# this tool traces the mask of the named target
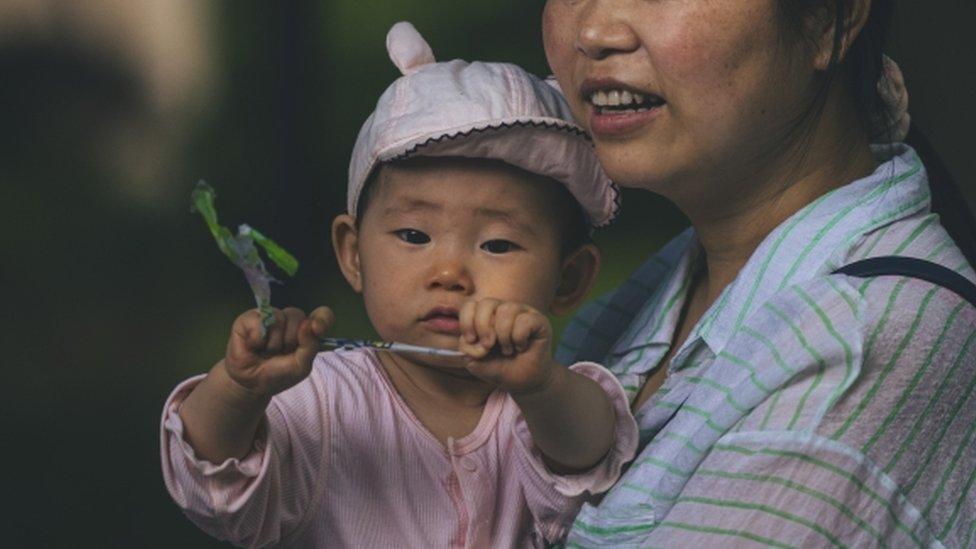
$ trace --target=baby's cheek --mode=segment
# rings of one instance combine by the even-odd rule
[[[391,338],[396,336],[400,307],[396,299],[396,292],[391,292],[386,284],[380,284],[367,277],[364,282],[363,300],[370,322],[382,339]]]

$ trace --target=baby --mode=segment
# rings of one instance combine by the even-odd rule
[[[487,547],[542,546],[562,539],[584,499],[610,488],[635,451],[638,433],[622,388],[610,373],[597,364],[558,365],[551,357],[552,330],[545,313],[566,314],[582,301],[596,276],[600,256],[588,239],[590,227],[608,222],[616,212],[616,193],[557,91],[513,65],[435,61],[429,47],[409,24],[399,23],[387,38],[391,57],[404,75],[384,94],[358,137],[350,169],[347,212],[332,223],[333,242],[342,272],[355,291],[362,293],[370,320],[383,340],[462,351],[463,358],[395,354],[365,349],[319,353],[319,342],[332,324],[332,313],[323,306],[306,317],[298,308],[276,311],[277,321],[262,338],[258,312],[245,312],[234,321],[224,358],[207,374],[180,384],[165,405],[162,426],[162,458],[166,487],[192,521],[213,536],[246,546],[415,547]]]

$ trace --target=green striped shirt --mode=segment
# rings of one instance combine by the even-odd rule
[[[642,449],[633,464],[598,507],[586,505],[567,540],[571,546],[775,546],[976,547],[976,309],[950,291],[920,280],[895,277],[860,279],[831,274],[838,267],[869,256],[906,255],[938,262],[973,280],[976,275],[931,211],[927,177],[915,152],[899,144],[872,175],[820,197],[771,233],[673,356],[665,385],[638,411]],[[701,249],[690,230],[651,259],[615,292],[584,309],[566,331],[557,357],[562,361],[597,360],[612,368],[632,396],[667,353]]]

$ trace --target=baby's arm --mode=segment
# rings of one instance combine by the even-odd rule
[[[276,323],[262,339],[259,315],[255,311],[241,315],[233,325],[225,356],[206,377],[198,376],[183,383],[169,397],[163,411],[161,445],[163,477],[168,491],[187,517],[209,534],[238,545],[261,546],[279,542],[298,532],[311,510],[315,494],[320,488],[320,466],[328,446],[323,436],[322,386],[317,379],[297,384],[308,376],[318,346],[316,340],[331,324],[331,313],[322,307],[308,318],[295,308],[276,312]]]
[[[460,312],[461,338],[460,349],[473,359],[468,365],[469,371],[509,392],[521,410],[534,442],[543,455],[547,465],[558,474],[569,474],[588,470],[600,462],[609,451],[614,440],[615,413],[607,392],[594,381],[553,361],[551,354],[552,331],[548,318],[526,305],[487,300],[467,302]]]
[[[306,318],[303,312],[294,308],[275,311],[276,321],[262,338],[261,316],[253,310],[239,316],[234,322],[228,342],[225,357],[212,368],[209,374],[186,398],[180,407],[179,414],[184,426],[184,436],[198,456],[213,463],[220,463],[230,458],[242,458],[251,450],[259,424],[272,397],[305,379],[311,371],[313,358],[319,350],[318,341],[332,324],[333,316],[329,309],[320,306]]]

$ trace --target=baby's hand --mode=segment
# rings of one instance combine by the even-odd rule
[[[326,307],[318,307],[306,318],[304,312],[296,308],[274,309],[275,322],[267,331],[266,336],[262,338],[262,322],[258,310],[251,310],[240,315],[234,322],[227,346],[224,364],[229,377],[251,395],[260,398],[269,398],[299,383],[310,373],[313,359],[319,350],[319,342],[333,323],[333,312]]]
[[[512,393],[534,392],[545,387],[549,382],[556,365],[551,356],[551,325],[546,317],[534,309],[526,305],[489,299],[464,303],[459,315],[461,335],[459,349],[472,359],[466,367],[472,374]]]

